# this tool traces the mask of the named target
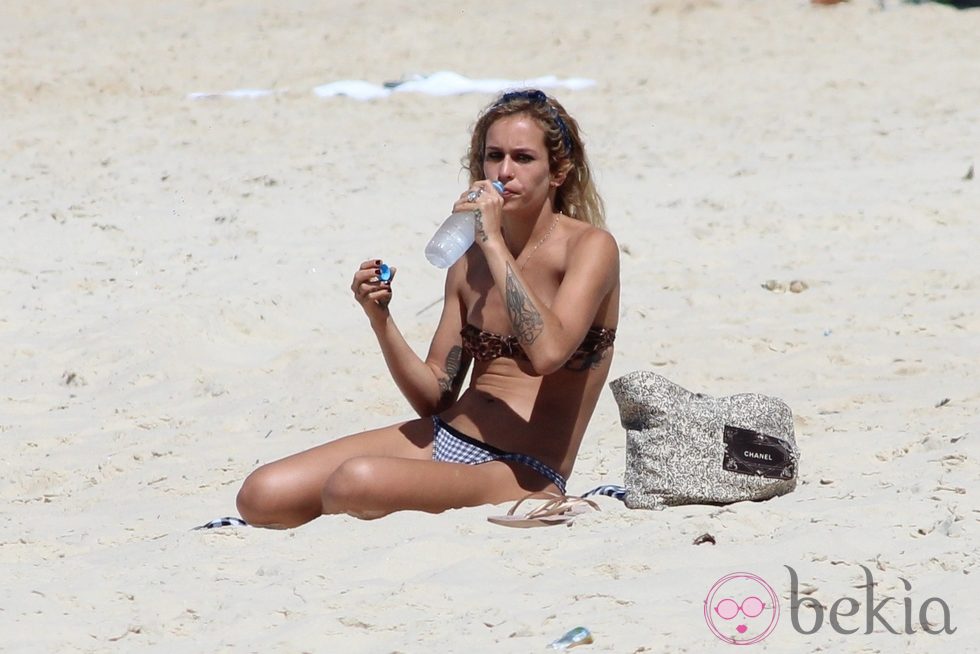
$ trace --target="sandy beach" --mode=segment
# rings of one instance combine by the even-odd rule
[[[741,571],[766,579],[779,596],[780,620],[770,636],[744,650],[771,652],[980,652],[980,500],[980,220],[980,64],[980,10],[860,0],[827,7],[794,0],[673,0],[543,3],[292,2],[38,2],[6,7],[0,26],[0,170],[0,570],[0,650],[12,652],[534,652],[577,625],[591,629],[595,642],[575,652],[733,652],[707,626],[702,606],[716,580]],[[395,515],[372,523],[334,516],[288,532],[233,527],[193,531],[193,526],[234,513],[238,485],[256,465],[355,431],[411,418],[348,286],[360,261],[379,256],[399,268],[393,314],[410,343],[423,355],[439,313],[443,273],[426,263],[421,250],[466,183],[460,164],[475,116],[493,95],[397,93],[370,101],[314,95],[314,87],[344,79],[381,84],[440,71],[475,79],[584,78],[594,86],[552,91],[581,123],[622,258],[622,311],[611,380],[635,370],[654,371],[689,389],[715,396],[752,391],[780,397],[792,408],[802,457],[797,491],[767,502],[636,511],[611,498],[570,526],[517,530],[487,523],[507,506]],[[625,434],[609,391],[601,399],[568,487],[572,494],[624,479]],[[858,607],[834,629],[829,610],[843,596]],[[257,98],[220,95],[239,89],[268,90]],[[887,625],[869,617],[869,592]],[[716,543],[692,544],[707,532]]]

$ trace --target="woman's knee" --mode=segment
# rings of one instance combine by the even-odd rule
[[[237,495],[236,503],[239,513],[249,522],[253,522],[249,518],[263,507],[267,503],[269,480],[269,476],[264,466],[252,472],[244,481]]]
[[[287,526],[283,514],[291,513],[297,507],[290,507],[289,498],[295,494],[291,491],[288,477],[273,464],[267,464],[253,471],[245,480],[237,495],[236,504],[240,515],[250,524],[257,526]]]
[[[379,472],[377,462],[370,457],[355,457],[344,462],[333,472],[324,485],[321,497],[323,514],[336,514],[343,513],[364,519],[373,519],[382,517],[390,513],[390,509],[384,508],[382,498],[379,497]]]

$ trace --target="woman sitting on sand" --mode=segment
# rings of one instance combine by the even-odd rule
[[[471,187],[456,200],[453,210],[476,212],[476,244],[447,271],[443,311],[424,362],[408,346],[390,314],[391,282],[379,281],[380,260],[366,261],[353,276],[352,290],[371,323],[394,381],[421,419],[348,436],[260,467],[246,479],[236,499],[240,513],[251,525],[285,528],[298,526],[324,514],[344,513],[363,518],[377,518],[398,510],[436,511],[513,500],[535,491],[565,492],[565,484],[610,368],[619,304],[619,263],[617,243],[604,227],[602,202],[595,188],[577,124],[557,101],[536,90],[506,93],[483,112],[473,131],[468,157]],[[458,397],[470,364],[474,363],[469,387]],[[505,185],[502,197],[490,184],[495,179]]]

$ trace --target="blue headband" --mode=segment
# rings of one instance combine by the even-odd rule
[[[533,103],[545,104],[548,108],[551,116],[558,128],[561,134],[566,153],[570,154],[572,150],[571,138],[566,124],[555,107],[551,103],[545,93],[536,89],[509,92],[502,95],[495,105],[496,106],[518,99],[523,99]]]

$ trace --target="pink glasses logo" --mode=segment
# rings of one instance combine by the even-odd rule
[[[776,594],[772,587],[758,576],[748,573],[740,572],[728,575],[719,580],[713,585],[704,602],[704,615],[709,628],[719,639],[733,645],[751,645],[764,639],[775,629],[779,615],[779,606]]]

